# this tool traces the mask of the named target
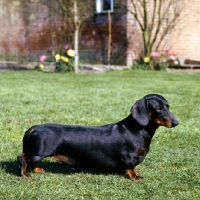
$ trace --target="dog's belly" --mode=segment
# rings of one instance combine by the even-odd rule
[[[49,156],[61,163],[66,164],[70,167],[73,168],[81,168],[79,167],[87,168],[91,168],[116,170],[121,170],[126,169],[124,162],[120,159],[107,157],[107,159],[104,158],[104,160],[102,157],[98,158],[98,156],[94,157],[87,157],[83,156],[80,158],[73,157],[59,154],[60,155],[57,155]]]

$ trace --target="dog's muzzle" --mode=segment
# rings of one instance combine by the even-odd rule
[[[173,118],[172,121],[172,127],[174,127],[178,125],[179,123],[177,119],[175,118]]]

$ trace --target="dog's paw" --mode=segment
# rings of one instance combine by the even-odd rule
[[[35,168],[32,170],[36,173],[41,173],[39,174],[45,173],[45,170],[42,168]]]
[[[126,176],[132,180],[136,181],[140,181],[144,179],[142,178],[137,170],[126,170],[125,172]]]
[[[24,173],[20,176],[23,178],[30,178],[31,177],[28,173]]]

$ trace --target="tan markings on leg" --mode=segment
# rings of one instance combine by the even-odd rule
[[[67,163],[69,159],[67,156],[61,155],[54,155],[50,157],[52,157],[52,158],[58,161],[63,163]]]
[[[140,176],[138,171],[136,170],[127,170],[125,171],[127,176],[132,180],[134,180],[138,181],[142,180],[142,177]]]
[[[29,164],[32,168],[35,173],[43,173],[46,171],[42,168],[39,168],[37,164],[38,163],[29,163]]]
[[[26,171],[27,167],[27,163],[25,161],[27,160],[25,160],[25,156],[26,155],[23,154],[19,155],[19,156],[24,158],[24,160],[21,170],[21,176],[25,178],[31,177],[30,176]]]
[[[27,164],[25,162],[22,170],[22,176],[25,178],[29,178],[31,176],[26,172]]]

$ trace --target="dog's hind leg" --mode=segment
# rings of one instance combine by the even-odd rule
[[[43,173],[46,171],[42,168],[38,167],[37,163],[35,162],[30,162],[32,163],[28,163],[31,167],[35,173]]]

